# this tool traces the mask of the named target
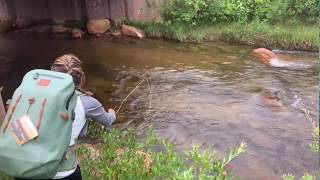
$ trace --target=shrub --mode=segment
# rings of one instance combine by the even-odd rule
[[[219,13],[218,9],[217,2],[216,0],[170,0],[172,1],[167,1],[164,5],[162,14],[165,21],[168,24],[174,23],[179,24],[184,24],[197,25],[201,23],[211,23],[216,22],[219,15],[218,13]]]
[[[191,151],[185,154],[178,154],[173,149],[173,145],[167,141],[158,139],[152,131],[149,131],[146,140],[142,142],[137,139],[137,137],[133,131],[121,132],[118,130],[113,130],[109,133],[103,133],[103,141],[104,143],[96,145],[82,145],[79,151],[79,157],[84,177],[84,179],[169,179],[193,179],[219,179],[219,180],[236,178],[232,173],[226,170],[226,165],[235,158],[244,153],[246,149],[246,145],[242,142],[239,148],[232,148],[228,157],[220,159],[213,153],[208,150],[204,152],[195,146]]]
[[[193,26],[201,24],[209,24],[225,22],[249,22],[254,20],[265,21],[272,23],[283,23],[289,20],[293,22],[298,21],[312,23],[316,23],[319,16],[319,0],[308,0],[304,1],[298,0],[167,0],[164,5],[162,13],[165,23],[170,24],[174,23],[177,24],[187,24]]]

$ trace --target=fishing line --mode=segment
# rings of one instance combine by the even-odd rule
[[[135,87],[122,101],[119,106],[118,110],[115,112],[118,113],[122,107],[124,103],[128,98],[128,97],[134,93],[134,92],[139,86],[140,85],[145,81],[145,78],[143,78]]]

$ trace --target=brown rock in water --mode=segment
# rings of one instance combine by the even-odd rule
[[[8,20],[1,20],[0,18],[0,32],[2,32],[10,30],[14,28],[14,23],[12,21]]]
[[[52,20],[54,24],[59,25],[61,25],[65,24],[65,20],[61,19],[59,19],[53,18]]]
[[[56,34],[59,33],[66,33],[68,30],[69,29],[61,25],[56,25],[52,27],[52,32]]]
[[[121,32],[119,31],[113,31],[115,32],[111,32],[110,35],[115,36],[120,36],[121,34]]]
[[[122,29],[121,29],[123,34],[129,36],[138,37],[140,39],[144,39],[145,37],[145,33],[141,30],[137,28],[130,26],[126,25],[122,25]]]
[[[80,29],[75,28],[70,31],[72,32],[70,32],[72,37],[75,38],[81,38],[84,33],[81,29]]]
[[[87,30],[89,34],[102,34],[104,33],[111,28],[111,24],[109,20],[107,19],[92,19],[87,22]]]
[[[287,108],[279,95],[279,93],[277,92],[272,92],[269,91],[265,92],[260,95],[261,101],[264,105],[266,105],[270,107],[272,111],[279,112],[283,111],[287,111]]]
[[[20,29],[22,28],[26,28],[32,25],[33,23],[34,25],[34,20],[31,18],[23,16],[19,16],[18,18],[17,16],[16,23],[16,27]]]
[[[271,59],[278,57],[276,55],[276,54],[269,50],[264,48],[257,48],[259,49],[254,49],[253,52],[253,54],[257,57],[265,64],[271,65],[270,64]]]

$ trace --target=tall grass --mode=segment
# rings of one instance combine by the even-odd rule
[[[144,30],[149,38],[160,38],[185,42],[194,41],[200,42],[201,41],[213,41],[218,40],[228,42],[232,42],[263,47],[288,49],[295,50],[302,50],[317,51],[319,48],[319,38],[318,27],[315,25],[306,25],[301,23],[291,24],[277,24],[271,25],[266,23],[255,21],[248,23],[238,23],[240,22],[209,25],[205,25],[205,24],[193,27],[181,24],[169,24],[158,22],[145,23],[126,20],[125,23],[131,25],[138,27]]]

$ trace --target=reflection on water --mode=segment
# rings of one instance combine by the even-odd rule
[[[16,73],[1,75],[1,81],[8,87],[6,93],[7,97],[17,85],[24,73],[31,68],[47,68],[54,59],[64,53],[73,53],[83,60],[88,80],[88,86],[95,94],[101,100],[109,107],[116,107],[126,95],[132,90],[141,79],[147,79],[140,87],[128,100],[120,111],[118,127],[136,126],[138,133],[142,132],[152,125],[157,135],[170,140],[176,145],[177,150],[182,151],[188,149],[194,144],[207,148],[214,148],[220,154],[227,154],[229,146],[237,146],[242,140],[248,144],[248,152],[228,166],[244,179],[279,179],[283,173],[291,173],[301,175],[305,172],[315,173],[317,169],[317,156],[310,151],[308,145],[311,141],[311,125],[302,112],[303,108],[309,109],[313,115],[313,119],[317,117],[318,66],[316,66],[317,56],[313,54],[284,54],[286,60],[298,60],[310,65],[312,68],[298,69],[285,69],[268,67],[262,64],[250,55],[251,47],[233,46],[220,43],[186,44],[158,41],[139,41],[131,39],[107,38],[96,39],[92,38],[71,41],[62,36],[54,37],[42,37],[9,35],[5,37],[1,37],[0,56],[14,59]],[[4,43],[13,43],[15,48],[3,46]],[[15,58],[5,55],[15,52]]]

